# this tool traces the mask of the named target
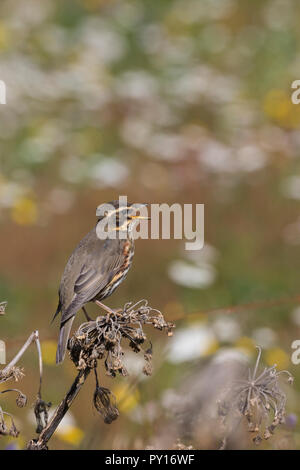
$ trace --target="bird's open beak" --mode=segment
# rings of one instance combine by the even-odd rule
[[[142,216],[130,216],[131,219],[135,219],[146,220],[150,220],[151,218],[152,217]]]
[[[140,215],[134,215],[130,216],[131,219],[148,220],[152,219],[151,218],[151,217]],[[142,207],[147,207],[150,205],[147,203],[136,203],[132,205],[135,209],[144,208]]]

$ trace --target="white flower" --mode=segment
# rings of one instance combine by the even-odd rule
[[[214,172],[236,172],[236,165],[233,158],[233,153],[231,148],[224,145],[216,141],[208,141],[203,150],[199,155],[200,161],[204,163],[208,168],[210,170]]]
[[[3,207],[9,207],[13,206],[16,200],[22,196],[25,192],[25,188],[19,184],[14,182],[1,183],[0,181],[0,205]]]
[[[233,341],[239,338],[241,331],[240,327],[237,321],[232,318],[231,318],[223,316],[218,318],[214,321],[214,322],[212,326],[214,331],[216,335],[220,341],[225,342]]]
[[[155,78],[148,73],[144,71],[136,70],[138,71],[128,71],[122,74],[116,81],[116,91],[121,97],[139,100],[153,99],[157,92],[157,82]]]
[[[127,178],[129,172],[127,166],[119,160],[115,158],[104,157],[90,169],[90,176],[93,181],[97,187],[110,186],[117,186]]]
[[[135,119],[126,119],[121,129],[121,135],[124,141],[125,142],[130,145],[137,148],[146,148],[148,142],[151,138],[151,128],[149,124],[145,120],[139,119],[133,118]]]
[[[273,346],[276,340],[277,336],[275,332],[270,328],[266,327],[262,328],[259,328],[253,331],[252,337],[255,343],[263,348],[269,348]]]
[[[109,64],[117,61],[121,59],[125,53],[127,48],[125,38],[116,31],[110,28],[108,22],[101,21],[99,18],[95,18],[89,17],[84,23],[81,29],[81,43],[87,51],[92,51],[94,55],[94,59],[99,62],[105,64]]]
[[[282,191],[285,196],[289,198],[300,200],[300,176],[291,176],[285,179],[282,184]]]
[[[71,183],[77,183],[83,180],[85,173],[85,163],[79,158],[74,156],[70,156],[70,157],[64,159],[61,164],[60,172],[62,177],[67,181]]]
[[[155,157],[162,160],[171,161],[175,161],[184,158],[184,142],[182,137],[174,134],[156,134],[149,139],[148,151]]]
[[[206,264],[210,264],[215,263],[218,257],[218,253],[217,249],[207,243],[205,243],[204,247],[200,250],[194,251],[190,251],[184,250],[184,255],[186,259],[188,259],[196,264],[201,266],[203,263]]]
[[[236,361],[244,363],[248,363],[249,362],[249,358],[247,354],[238,349],[230,348],[220,348],[216,353],[213,359],[214,364],[215,363],[222,363]]]
[[[208,327],[201,325],[196,325],[180,330],[172,337],[169,347],[168,354],[168,359],[170,362],[177,363],[195,359],[205,355],[210,348],[215,342],[215,336],[212,331]]]
[[[266,154],[262,150],[257,147],[253,145],[249,145],[241,148],[237,151],[237,162],[239,167],[241,171],[251,172],[256,171],[262,168],[266,165],[267,161]]]
[[[73,192],[60,188],[55,188],[50,192],[48,200],[48,205],[49,209],[56,213],[62,214],[68,211],[72,205],[75,199]]]
[[[144,360],[143,356],[138,355],[135,353],[130,351],[126,351],[126,354],[124,355],[123,362],[126,369],[127,369],[130,376],[134,375],[135,376],[139,376],[139,380],[143,380],[147,379],[147,376],[142,373],[143,372],[143,368],[145,364],[145,360]]]
[[[291,318],[294,324],[298,326],[300,326],[300,306],[294,308],[291,313]]]
[[[171,280],[177,284],[187,287],[192,288],[206,288],[213,284],[216,278],[216,270],[211,265],[207,264],[203,264],[195,266],[188,263],[184,261],[178,260],[174,260],[170,265],[168,269],[168,273]]]

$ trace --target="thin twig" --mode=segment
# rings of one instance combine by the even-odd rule
[[[51,404],[43,401],[41,396],[43,368],[42,365],[42,356],[38,330],[32,332],[32,333],[18,352],[5,368],[0,371],[0,383],[13,379],[16,381],[24,375],[21,369],[16,366],[28,348],[32,343],[36,344],[39,360],[39,384],[37,398],[34,409],[38,425],[37,429],[42,429],[43,425],[47,424],[47,420],[48,416],[47,412]],[[8,389],[1,392],[1,394],[9,392],[17,392],[18,396],[16,400],[17,405],[20,407],[26,406],[27,398],[20,390],[14,389]],[[15,427],[12,417],[12,428],[8,431],[12,436],[19,432]],[[42,424],[41,416],[44,416],[44,424]],[[3,412],[0,418],[3,422]]]
[[[281,305],[300,302],[300,294],[298,294],[293,296],[274,299],[265,300],[249,302],[249,303],[226,306],[199,311],[197,310],[189,313],[185,312],[176,319],[180,320],[182,318],[191,318],[200,314],[210,315],[238,313],[244,311],[255,311],[256,309],[276,307]],[[40,331],[45,341],[57,340],[55,336],[49,335],[49,331],[46,329]],[[19,337],[6,341],[6,345],[13,346],[17,343],[24,341],[24,337]]]
[[[33,342],[36,342],[39,346],[39,338],[38,331],[34,331],[29,337],[27,340],[15,356],[5,368],[1,371],[3,376],[7,375],[12,368],[18,363],[20,359],[28,348]],[[40,365],[41,363],[40,346],[39,348],[38,346],[38,350],[40,361]],[[40,367],[40,372],[41,370],[41,365]]]
[[[40,380],[39,384],[38,397],[41,398],[42,379],[43,373],[43,365],[42,356],[41,347],[39,339],[39,335],[38,331],[35,331],[36,335],[35,340],[37,348],[39,360],[39,364]]]

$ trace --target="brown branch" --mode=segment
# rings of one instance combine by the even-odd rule
[[[285,297],[276,299],[262,300],[250,302],[244,304],[240,304],[217,308],[199,311],[192,312],[188,314],[181,316],[185,318],[188,316],[186,315],[191,316],[199,314],[211,314],[209,315],[218,314],[227,314],[236,313],[240,311],[254,311],[261,308],[275,307],[286,304],[293,303],[299,303],[300,299],[300,294],[293,296],[289,297]]]

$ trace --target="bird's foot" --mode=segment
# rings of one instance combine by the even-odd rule
[[[118,309],[114,310],[110,308],[101,302],[97,300],[95,302],[98,306],[104,310],[109,314],[117,315],[121,313],[119,312],[122,312],[122,309]]]
[[[90,322],[88,321],[93,321],[93,320],[88,314],[84,306],[83,305],[82,309],[86,318],[87,321]]]

